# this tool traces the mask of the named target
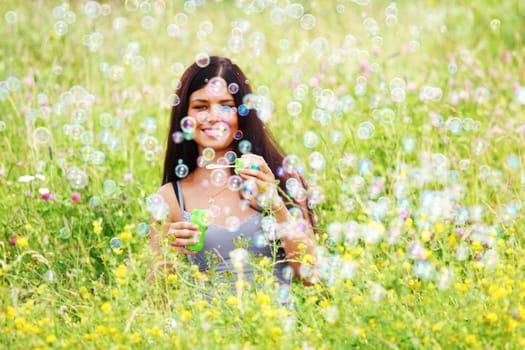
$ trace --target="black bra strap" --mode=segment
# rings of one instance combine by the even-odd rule
[[[182,215],[184,214],[184,201],[182,197],[182,190],[181,186],[180,181],[173,181],[172,183],[174,191],[180,207]]]

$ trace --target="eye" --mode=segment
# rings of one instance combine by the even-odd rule
[[[207,106],[203,105],[196,105],[198,106],[193,106],[192,109],[199,110],[206,110],[207,108]]]

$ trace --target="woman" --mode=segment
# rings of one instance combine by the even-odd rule
[[[297,196],[301,201],[286,202],[286,180],[304,193],[304,183],[298,172],[292,167],[282,168],[283,155],[253,108],[251,89],[245,76],[236,64],[226,58],[214,56],[207,62],[195,62],[183,74],[177,93],[177,102],[172,109],[166,156],[164,166],[163,185],[158,192],[169,206],[169,214],[165,224],[161,229],[164,236],[176,251],[187,256],[189,261],[198,265],[201,271],[209,270],[212,259],[216,264],[216,272],[222,274],[226,272],[239,273],[239,267],[233,263],[241,251],[271,257],[271,244],[263,245],[255,243],[256,237],[261,237],[263,213],[273,216],[277,224],[280,247],[277,253],[274,275],[281,283],[289,283],[290,276],[286,277],[286,267],[288,263],[297,278],[308,284],[301,272],[308,270],[298,261],[304,253],[312,253],[314,246],[312,217],[307,207],[304,196]],[[193,209],[207,209],[212,221],[206,229],[203,249],[198,252],[187,248],[200,240],[198,226],[188,221]],[[162,255],[160,247],[161,237],[157,232],[151,232],[151,246],[156,255]],[[248,242],[247,251],[239,250],[239,237]],[[244,264],[241,271],[249,277],[253,274],[248,264]],[[293,205],[296,214],[291,216],[288,210]],[[276,176],[277,172],[282,175],[276,187]],[[244,165],[234,169],[232,163]]]

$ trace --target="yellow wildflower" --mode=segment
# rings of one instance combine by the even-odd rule
[[[178,276],[175,274],[168,274],[168,276],[166,278],[166,282],[168,283],[172,283],[177,281],[178,280]]]
[[[108,302],[103,303],[100,307],[100,310],[105,313],[111,311],[112,307],[110,303]]]
[[[496,313],[492,312],[491,312],[484,315],[483,314],[483,318],[486,324],[491,324],[497,321],[498,319],[498,315]]]
[[[132,237],[132,236],[129,232],[126,231],[122,232],[119,236],[119,237],[122,241],[131,239]]]
[[[21,237],[16,240],[16,245],[20,247],[26,247],[28,245],[28,241],[27,238],[23,237]]]

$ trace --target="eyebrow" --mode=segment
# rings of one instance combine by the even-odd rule
[[[195,100],[191,100],[190,103],[198,102],[201,103],[207,103],[210,101],[206,99],[193,99]],[[223,99],[225,100],[220,100],[219,103],[235,102],[234,99]]]

